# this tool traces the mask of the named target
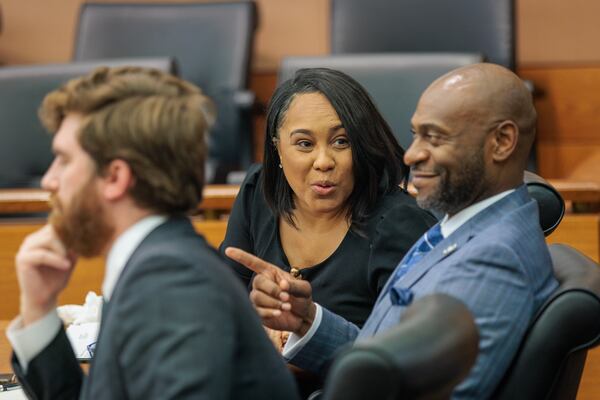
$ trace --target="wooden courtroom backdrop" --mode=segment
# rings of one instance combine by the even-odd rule
[[[597,43],[600,38],[600,25],[597,21],[600,10],[600,0],[517,0],[517,50],[518,74],[533,81],[539,92],[536,103],[539,114],[538,154],[539,172],[546,178],[580,178],[600,182],[600,136],[596,132],[600,124],[600,47]],[[261,101],[266,102],[273,91],[280,59],[287,55],[320,55],[329,53],[329,0],[258,0],[260,22],[255,45],[251,79],[251,85]],[[0,36],[0,63],[5,65],[69,61],[71,57],[78,9],[83,0],[0,0],[3,20]],[[591,352],[578,398],[583,399],[600,398],[600,351]],[[263,122],[257,117],[257,136],[261,138]],[[95,0],[99,2],[120,2],[113,0]],[[256,155],[260,155],[260,138]]]

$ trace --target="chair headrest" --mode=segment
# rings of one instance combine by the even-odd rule
[[[452,297],[444,294],[435,294],[420,299],[409,307],[398,325],[381,334],[358,342],[349,350],[337,357],[329,372],[326,383],[325,396],[328,400],[372,398],[420,398],[426,394],[436,393],[441,394],[440,398],[449,397],[454,387],[467,376],[478,354],[478,331],[471,314],[463,303]]]
[[[556,189],[541,177],[529,171],[524,171],[524,181],[531,197],[537,201],[539,210],[540,224],[545,236],[549,236],[556,228],[560,224],[565,212],[565,204],[563,198]]]

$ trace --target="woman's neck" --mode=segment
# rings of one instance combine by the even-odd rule
[[[333,212],[325,212],[321,213],[304,210],[298,208],[293,212],[292,217],[298,229],[302,231],[309,230],[313,232],[327,232],[332,230],[332,227],[343,225],[349,227],[351,221],[347,214],[344,210],[340,210]]]
[[[341,244],[348,232],[350,225],[350,220],[344,212],[329,213],[305,213],[295,209],[293,217],[296,227],[290,225],[288,221],[282,218],[279,222],[279,234],[282,247],[291,268],[301,269],[318,265],[331,256]]]

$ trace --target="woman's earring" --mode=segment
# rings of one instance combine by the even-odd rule
[[[281,163],[278,164],[278,165],[281,170],[283,168]]]

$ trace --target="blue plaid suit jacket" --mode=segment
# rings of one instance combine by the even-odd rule
[[[475,365],[467,379],[456,388],[453,399],[480,399],[489,397],[506,371],[535,312],[558,285],[552,274],[552,264],[539,222],[537,203],[529,197],[525,185],[477,214],[440,243],[411,269],[403,278],[396,282],[393,286],[409,294],[407,303],[432,293],[446,293],[464,302],[473,314],[480,333],[480,352]],[[386,285],[362,331],[348,321],[324,309],[321,325],[311,340],[289,361],[299,367],[323,374],[335,352],[341,347],[351,342],[372,336],[397,324],[408,304],[392,305]]]

